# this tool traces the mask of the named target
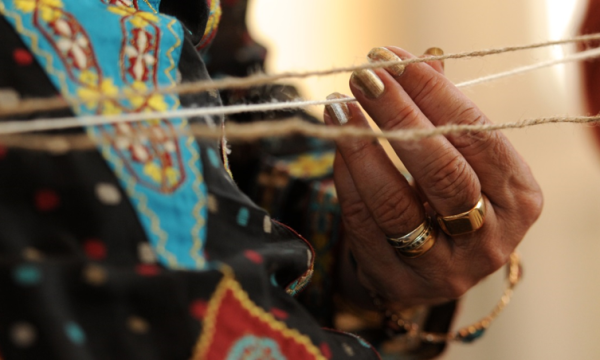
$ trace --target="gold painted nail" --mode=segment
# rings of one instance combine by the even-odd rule
[[[370,51],[368,55],[369,60],[373,62],[383,61],[387,62],[388,61],[399,61],[402,59],[391,51],[382,47],[378,47],[380,48],[375,48]],[[405,66],[400,64],[389,66],[385,69],[394,76],[398,76],[402,75],[405,69]]]
[[[444,51],[440,48],[436,47],[431,47],[425,51],[425,55],[437,56],[441,56],[444,55]],[[445,64],[443,60],[440,60],[443,68],[445,65]]]
[[[347,123],[351,115],[348,107],[346,103],[336,103],[330,104],[325,106],[326,110],[331,118],[337,121],[341,126]],[[347,98],[345,96],[339,93],[335,92],[327,96],[327,100],[331,100]]]
[[[385,85],[373,70],[367,69],[363,69],[361,70],[357,70],[353,72],[350,80],[355,86],[361,90],[366,97],[370,98],[375,99],[382,95],[385,89]]]
[[[428,49],[425,52],[426,55],[439,56],[445,55],[442,49],[437,47],[432,47]]]

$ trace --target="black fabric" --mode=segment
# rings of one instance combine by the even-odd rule
[[[148,240],[131,203],[116,177],[97,150],[77,151],[57,154],[0,147],[0,356],[4,359],[190,359],[197,345],[206,316],[204,306],[214,297],[216,287],[229,273],[222,268],[194,271],[171,269],[142,259],[139,249],[148,245]],[[345,358],[350,353],[360,358],[378,358],[372,349],[353,337],[321,329],[304,308],[284,290],[289,286],[300,288],[306,278],[312,256],[309,245],[294,232],[283,225],[264,218],[268,215],[240,191],[221,163],[216,167],[210,165],[209,151],[221,153],[220,142],[198,140],[202,158],[204,179],[210,196],[217,200],[218,210],[210,212],[206,221],[207,233],[206,254],[211,261],[228,265],[233,275],[251,302],[267,313],[279,314],[278,322],[307,337],[312,345],[329,358]],[[15,61],[15,50],[26,55],[28,50],[5,19],[0,18],[0,88],[14,90],[23,98],[49,97],[59,95],[41,67],[34,61],[26,64]],[[187,33],[179,65],[182,82],[208,79],[208,73],[193,46],[195,35]],[[220,105],[220,98],[216,92],[181,96],[184,107],[199,107]],[[192,25],[195,16],[206,15],[202,5],[187,18],[180,5],[165,2],[166,9]],[[98,184],[117,190],[119,201],[111,203],[102,202],[98,195]],[[240,226],[236,216],[241,206],[248,208],[249,220],[247,226]],[[73,114],[65,111],[31,114],[21,119]],[[221,119],[216,116],[211,122],[219,126]],[[205,122],[209,120],[203,118],[190,121]],[[253,328],[258,325],[250,323],[246,327]]]
[[[209,9],[206,1],[202,0],[162,0],[160,4],[160,12],[166,14],[176,17],[178,19],[184,24],[191,34],[191,40],[194,45],[198,43],[203,37],[209,13]]]

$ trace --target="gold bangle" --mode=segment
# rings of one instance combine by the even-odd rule
[[[469,343],[481,337],[485,331],[509,303],[515,287],[522,278],[522,269],[519,255],[515,252],[511,254],[509,263],[507,265],[508,270],[507,285],[503,295],[494,308],[488,315],[476,322],[468,326],[463,327],[458,330],[453,332],[443,333],[429,332],[421,330],[418,324],[406,319],[400,313],[396,313],[386,310],[386,317],[393,322],[407,333],[402,335],[429,343],[442,343],[452,341],[457,341],[465,343]]]

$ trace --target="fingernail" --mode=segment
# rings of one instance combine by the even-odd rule
[[[353,72],[350,80],[366,97],[370,98],[375,99],[382,95],[385,89],[385,86],[381,80],[372,69],[363,69],[361,70],[357,70]]]
[[[431,47],[425,51],[425,55],[437,56],[441,56],[445,54],[444,53],[442,49],[437,47]],[[443,68],[445,65],[443,60],[440,60],[442,65]]]
[[[401,58],[399,57],[391,51],[382,47],[372,49],[369,53],[368,57],[371,61],[375,62],[382,61],[401,61]],[[405,69],[405,66],[400,64],[389,66],[385,69],[390,72],[394,76],[398,76],[402,75]]]
[[[343,125],[347,123],[351,115],[348,107],[346,103],[336,103],[332,104],[329,104],[325,106],[327,112],[331,118],[335,120],[341,125]],[[327,100],[331,100],[340,99],[346,98],[347,97],[339,93],[335,92],[327,96]]]

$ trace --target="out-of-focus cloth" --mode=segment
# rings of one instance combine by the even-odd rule
[[[134,124],[95,126],[70,132],[84,132],[98,143],[97,149],[59,154],[2,148],[0,152],[0,353],[4,359],[239,359],[262,358],[283,359],[378,358],[370,346],[356,337],[322,329],[291,295],[305,286],[314,270],[314,251],[302,237],[272,218],[240,191],[223,166],[221,143],[184,136],[174,138],[170,136],[197,121],[220,127],[220,116],[200,119],[150,120]],[[144,90],[209,78],[196,47],[214,34],[215,8],[199,1],[115,0],[1,0],[0,5],[0,88],[16,92],[22,98],[61,96],[88,99],[66,111],[23,116],[22,121],[43,116],[128,113],[220,105],[219,93],[213,92],[195,95],[145,95]],[[126,100],[93,101],[95,94],[114,94],[120,91],[131,96]],[[128,136],[143,131],[146,137]]]
[[[236,145],[228,158],[226,142],[194,138],[184,134],[194,122],[222,127],[222,116],[198,118],[154,119],[131,124],[105,125],[45,134],[84,133],[98,144],[94,150],[59,153],[0,148],[0,359],[378,359],[372,346],[357,336],[327,329],[333,325],[335,284],[341,226],[331,167],[335,147],[331,143],[303,137],[265,140],[251,145]],[[60,96],[84,100],[63,111],[42,112],[16,118],[22,122],[42,117],[124,114],[297,98],[294,87],[280,85],[178,96],[147,93],[151,89],[223,76],[243,76],[262,69],[266,51],[250,37],[245,26],[246,0],[47,0],[0,0],[0,97],[10,94],[21,99]],[[282,111],[234,116],[231,122],[299,117],[312,123],[318,120],[303,111]],[[97,101],[94,96],[124,94],[127,98]]]

